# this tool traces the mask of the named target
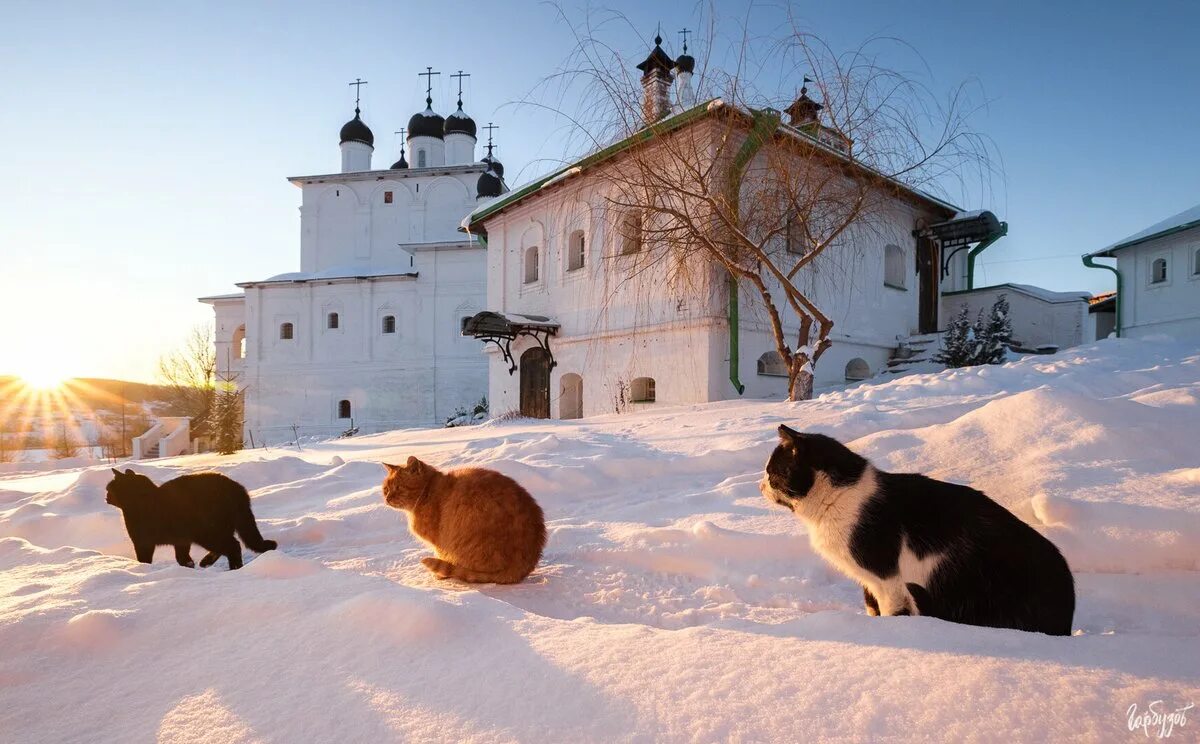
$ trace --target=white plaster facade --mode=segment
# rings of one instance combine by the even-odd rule
[[[969,316],[973,321],[981,310],[987,316],[998,297],[1004,295],[1009,303],[1013,342],[1025,349],[1052,347],[1063,349],[1095,340],[1096,327],[1094,320],[1089,324],[1088,301],[1090,294],[1086,292],[1054,292],[1031,286],[1016,284],[1004,284],[943,295],[943,311],[947,320],[954,317],[962,307],[967,307]]]
[[[556,365],[550,372],[550,417],[557,418],[594,415],[659,405],[680,405],[745,397],[786,398],[788,378],[775,374],[770,363],[760,372],[760,356],[774,354],[775,345],[761,301],[753,290],[739,292],[737,375],[745,389],[740,395],[730,377],[729,289],[723,272],[711,268],[683,283],[672,279],[664,262],[638,266],[636,257],[621,255],[616,216],[608,213],[607,179],[588,170],[552,178],[532,195],[521,198],[478,223],[488,238],[488,311],[550,317],[561,326],[549,343]],[[899,340],[919,332],[915,227],[947,218],[954,212],[912,199],[892,197],[867,236],[852,237],[805,269],[813,299],[834,319],[833,342],[814,369],[818,386],[846,383],[849,370],[882,370]],[[520,409],[521,369],[509,375],[509,364],[494,345],[486,346],[490,360],[489,393],[493,414]],[[519,367],[522,354],[538,344],[526,336],[511,343],[512,357]],[[646,380],[653,380],[654,402],[640,402]],[[792,315],[784,321],[790,339],[795,340],[799,324]],[[583,266],[577,269],[576,241],[581,234],[585,248]],[[900,272],[886,272],[888,245]],[[527,270],[536,255],[537,271]]]
[[[1131,337],[1164,334],[1180,337],[1200,337],[1200,205],[1172,217],[1093,255],[1097,257],[1116,258],[1116,267],[1122,278],[1119,306],[1121,335]]]
[[[332,436],[354,427],[364,433],[414,426],[440,425],[460,407],[469,408],[487,394],[487,363],[475,341],[461,337],[461,321],[482,309],[485,297],[485,248],[457,229],[463,216],[476,206],[477,180],[489,167],[475,160],[474,137],[457,134],[449,153],[437,137],[416,138],[427,151],[427,167],[370,170],[371,146],[364,141],[342,141],[342,173],[289,178],[301,190],[299,271],[237,284],[244,292],[200,299],[214,307],[218,366],[236,374],[246,396],[244,435],[247,444],[275,443],[307,436]]]

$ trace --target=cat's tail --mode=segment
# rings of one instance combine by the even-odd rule
[[[238,535],[247,548],[257,553],[263,553],[275,549],[279,546],[276,541],[264,539],[257,526],[255,518],[249,504],[248,494],[246,503],[238,509],[235,519],[235,529]]]
[[[472,570],[447,561],[432,557],[422,558],[422,563],[433,573],[442,579],[452,578],[471,583],[493,583],[504,584],[519,583],[528,575],[529,571],[508,570],[489,572]]]

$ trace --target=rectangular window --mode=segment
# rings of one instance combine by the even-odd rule
[[[384,191],[384,204],[393,204],[393,191]]]
[[[584,267],[585,263],[585,240],[583,231],[575,231],[570,236],[568,248],[568,271],[575,271]]]

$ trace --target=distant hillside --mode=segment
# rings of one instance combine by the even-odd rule
[[[143,403],[160,401],[167,398],[167,390],[166,386],[135,382],[96,378],[73,378],[63,382],[64,397],[78,402],[77,408],[96,410],[110,410],[121,407],[122,401],[128,403]],[[0,391],[18,380],[15,376],[0,376]]]

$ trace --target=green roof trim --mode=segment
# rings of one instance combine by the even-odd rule
[[[609,146],[584,157],[510,192],[501,196],[481,210],[468,216],[460,230],[470,232],[469,228],[487,219],[502,210],[541,190],[546,185],[573,170],[581,170],[601,162],[651,139],[657,135],[671,132],[705,116],[714,109],[729,106],[720,98],[712,98],[639,131]],[[829,147],[802,129],[780,123],[779,126],[804,136],[829,153],[892,183],[919,198],[955,213],[962,212],[962,208],[884,174]],[[754,122],[754,111],[746,112],[733,106],[733,110]]]

